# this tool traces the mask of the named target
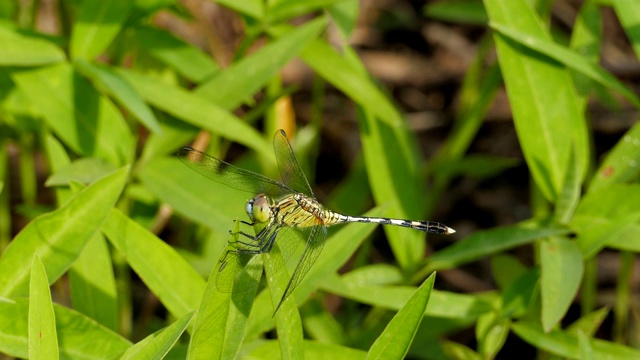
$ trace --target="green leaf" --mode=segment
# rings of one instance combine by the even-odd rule
[[[102,228],[103,231],[114,247],[126,257],[128,263],[148,287],[167,308],[172,315],[179,317],[196,309],[205,288],[205,282],[189,264],[169,245],[116,209],[112,210]]]
[[[106,98],[102,96],[93,88],[89,82],[74,72],[68,62],[53,66],[13,74],[13,79],[24,94],[44,118],[50,128],[59,136],[61,140],[75,152],[85,156],[95,156],[100,157],[115,165],[125,164],[130,155],[133,140],[129,129],[117,108]]]
[[[71,198],[67,203],[57,210],[38,217],[26,226],[13,240],[7,248],[0,259],[0,271],[3,275],[0,279],[0,292],[1,296],[18,295],[25,295],[27,291],[27,279],[30,269],[30,260],[35,253],[40,257],[45,266],[49,279],[52,283],[56,280],[70,267],[91,237],[96,233],[120,195],[124,186],[128,173],[128,167],[124,167],[100,179]]]
[[[303,344],[305,359],[321,359],[344,360],[354,360],[365,359],[366,354],[364,351],[334,344],[327,344],[314,341],[305,340]],[[252,359],[273,359],[280,358],[280,346],[279,341],[275,340],[265,341],[255,347],[247,354],[247,358]]]
[[[98,359],[111,358],[127,349],[131,344],[128,340],[102,326],[81,314],[58,304],[53,304],[60,356],[66,359]],[[29,304],[27,299],[18,299],[14,301],[0,298],[0,352],[7,355],[22,358],[28,358],[28,318]]]
[[[439,20],[459,23],[481,25],[486,25],[488,21],[488,16],[481,0],[452,0],[454,1],[438,2],[429,4],[424,7],[423,14],[428,17]]]
[[[478,351],[482,356],[483,359],[494,359],[504,344],[510,331],[511,320],[507,318],[499,318],[497,313],[492,312],[482,315],[478,320],[476,330],[476,338],[478,342]]]
[[[154,333],[129,348],[121,355],[116,358],[120,360],[141,359],[163,359],[183,333],[193,317],[195,313],[191,312],[184,315],[169,326]]]
[[[240,13],[251,17],[255,19],[261,19],[265,11],[264,7],[265,5],[263,1],[259,0],[244,0],[240,1],[236,0],[217,0],[216,2],[223,6],[227,7],[236,11]]]
[[[281,351],[281,355],[283,359],[297,359],[304,358],[302,325],[299,312],[296,306],[296,300],[293,294],[287,297],[280,306],[281,297],[287,292],[290,275],[284,264],[285,260],[282,256],[280,243],[276,242],[274,249],[267,254],[263,254],[265,273],[266,277],[273,309],[275,309],[276,328]],[[296,271],[303,271],[297,267],[304,267],[304,264],[297,264]],[[305,248],[305,255],[310,248]],[[293,272],[291,276],[297,275]],[[305,260],[302,257],[300,261]]]
[[[631,0],[613,0],[612,4],[615,10],[617,16],[626,34],[630,41],[637,58],[640,58],[640,32],[638,29],[638,25],[640,22],[640,12],[635,1]]]
[[[512,329],[517,335],[530,344],[538,348],[559,356],[569,358],[576,358],[580,352],[577,337],[566,332],[557,330],[553,330],[547,333],[543,331],[540,325],[527,322],[520,322],[512,325]],[[619,360],[640,358],[640,351],[629,347],[598,339],[589,339],[589,343],[592,348],[596,359],[615,359]]]
[[[96,84],[100,85],[106,92],[127,110],[152,132],[159,132],[160,130],[158,122],[151,110],[129,83],[125,80],[117,73],[106,67],[95,65],[83,59],[79,59],[75,61],[75,66],[78,71]]]
[[[360,9],[359,2],[356,0],[346,0],[327,7],[326,11],[327,11],[336,26],[344,39],[349,39],[356,26]]]
[[[103,176],[108,173],[113,172],[116,168],[111,164],[99,158],[81,158],[57,170],[49,177],[45,183],[46,186],[68,186],[71,180],[77,181],[84,184],[87,184]]]
[[[596,332],[600,327],[603,322],[609,314],[609,308],[605,307],[597,310],[583,316],[570,325],[567,329],[567,333],[575,335],[579,332],[581,332],[591,337],[595,336]]]
[[[419,164],[417,146],[414,139],[406,127],[397,127],[393,128],[373,117],[370,112],[364,110],[360,112],[359,123],[362,129],[361,138],[365,163],[374,198],[377,204],[390,204],[389,217],[403,219],[418,219],[424,214],[425,206],[425,201],[415,201],[416,194],[424,194],[419,168]],[[411,273],[424,256],[425,248],[424,233],[392,226],[384,227],[395,256],[401,268]]]
[[[119,331],[118,294],[110,252],[103,235],[96,232],[93,237],[89,240],[69,271],[69,283],[72,303],[74,309],[84,314],[113,331]]]
[[[372,113],[377,118],[393,128],[404,126],[405,121],[393,104],[371,79],[369,74],[363,71],[362,64],[356,64],[351,61],[344,58],[330,45],[324,41],[315,39],[300,54],[303,61],[324,79],[343,92],[351,99]]]
[[[322,284],[322,288],[335,294],[367,304],[394,310],[398,310],[402,307],[415,291],[416,287],[400,286],[350,286],[342,282],[340,278],[334,276],[329,278]],[[489,300],[477,295],[466,295],[434,290],[431,294],[429,305],[425,311],[425,315],[456,319],[464,319],[475,318],[485,313],[493,310]]]
[[[576,53],[581,55],[585,60],[597,64],[600,57],[603,33],[602,26],[602,16],[598,4],[594,1],[590,0],[583,3],[574,24],[570,46]],[[578,94],[580,94],[580,107],[583,112],[586,108],[589,94],[594,87],[593,81],[584,75],[575,71],[572,73]]]
[[[245,331],[255,295],[262,273],[262,258],[258,256],[250,265],[240,269],[240,262],[229,262],[225,266],[234,266],[233,275],[237,271],[243,271],[238,276],[243,276],[242,280],[235,283],[231,294],[219,291],[217,285],[217,278],[222,262],[218,261],[211,273],[195,319],[187,356],[188,360],[219,358],[237,358],[245,335]],[[237,241],[239,226],[237,220],[233,231],[232,240]],[[227,250],[234,250],[230,245],[221,256],[225,256]]]
[[[212,60],[210,56],[204,53],[199,49],[173,36],[169,33],[149,26],[137,28],[134,34],[137,43],[151,55],[191,81],[199,83],[216,74],[220,71],[219,66]]]
[[[535,298],[538,292],[538,283],[540,279],[540,270],[535,268],[523,273],[505,288],[502,294],[502,307],[500,311],[501,316],[515,318],[523,316],[527,311],[530,305]]]
[[[175,158],[159,158],[151,161],[139,171],[138,176],[146,187],[163,201],[167,202],[178,212],[222,234],[226,234],[238,216],[245,216],[244,205],[248,198],[255,195],[231,189],[224,185],[210,180],[192,170]]]
[[[589,193],[585,196],[579,204],[570,225],[579,234],[577,241],[585,258],[593,256],[604,246],[608,246],[635,251],[640,251],[640,241],[636,235],[640,229],[640,210],[637,205],[640,201],[640,185],[618,185],[614,184]]]
[[[348,1],[349,0],[312,0],[308,1],[288,0],[282,0],[275,2],[267,9],[265,21],[274,24],[281,21],[305,14],[311,13],[333,5]]]
[[[47,134],[45,141],[45,149],[51,173],[54,173],[70,164],[69,156],[61,143],[54,137],[50,134]],[[56,193],[58,206],[64,204],[72,195],[71,189],[59,187],[55,189]],[[48,181],[45,182],[45,186],[49,186]]]
[[[444,340],[441,345],[444,353],[450,359],[481,360],[482,356],[470,348],[462,344],[458,343],[452,341]]]
[[[508,254],[500,254],[491,258],[491,270],[493,278],[498,287],[503,290],[507,288],[514,281],[528,270],[516,257]]]
[[[227,110],[235,109],[246,99],[250,97],[276,75],[282,68],[286,64],[296,56],[312,41],[317,38],[326,25],[326,18],[320,17],[284,35],[275,41],[265,46],[255,53],[231,65],[216,77],[202,84],[196,89],[195,93],[211,101]]]
[[[57,359],[59,355],[58,352],[58,340],[56,330],[56,323],[49,285],[45,269],[37,254],[33,258],[30,281],[29,302],[29,331],[29,359]]]
[[[403,358],[407,352],[425,312],[432,291],[435,278],[434,272],[416,291],[407,302],[394,317],[382,333],[376,340],[371,347],[367,355],[367,359],[380,359]]]
[[[546,37],[542,36],[533,36],[529,33],[512,28],[499,22],[491,22],[490,26],[501,34],[511,39],[564,65],[621,94],[631,103],[636,107],[640,107],[640,100],[632,91],[616,78],[597,64],[590,61],[576,52],[556,44]]]
[[[547,200],[555,202],[562,186],[572,144],[576,146],[576,161],[578,161],[581,174],[585,174],[589,155],[589,148],[586,123],[583,115],[578,106],[578,100],[572,80],[567,70],[558,63],[533,51],[505,36],[506,28],[510,33],[521,32],[532,38],[550,39],[542,23],[533,10],[523,1],[504,1],[488,0],[484,2],[492,23],[502,25],[501,32],[495,34],[497,52],[509,99],[519,140],[526,160],[535,181]]]
[[[633,181],[638,178],[640,171],[640,123],[635,123],[625,134],[621,139],[606,156],[604,160],[594,175],[589,185],[588,191],[591,192],[610,185]]]
[[[143,98],[154,106],[197,127],[207,129],[214,133],[231,140],[235,141],[255,150],[259,153],[272,154],[273,150],[271,144],[266,141],[263,136],[252,127],[225,109],[198,95],[181,88],[169,85],[163,82],[129,70],[120,69],[119,74],[129,81]]]
[[[577,335],[578,335],[578,343],[580,350],[580,359],[583,360],[595,360],[596,358],[594,355],[593,348],[592,348],[588,338],[582,331],[579,331]]]
[[[564,229],[544,227],[535,223],[525,222],[517,225],[501,227],[487,230],[478,231],[461,241],[459,241],[448,247],[435,253],[427,259],[427,266],[428,272],[438,270],[448,269],[494,254],[519,246],[530,243],[537,239],[553,235],[567,234],[569,231]],[[426,270],[420,272],[427,272]]]
[[[581,252],[575,242],[562,238],[553,236],[542,242],[540,250],[541,274],[542,324],[546,332],[551,330],[563,318],[574,299],[579,288],[583,273],[583,261]]]
[[[34,66],[51,64],[65,60],[65,55],[62,50],[50,42],[39,38],[26,36],[21,34],[15,30],[0,26],[0,66]]]
[[[570,220],[580,199],[582,177],[578,163],[575,158],[576,152],[573,146],[570,155],[570,160],[567,167],[561,191],[558,196],[555,211],[555,220],[560,224],[566,225]]]
[[[133,2],[126,0],[105,0],[101,1],[86,1],[82,2],[71,34],[70,51],[73,59],[82,58],[92,60],[103,53],[123,27],[131,9]]]

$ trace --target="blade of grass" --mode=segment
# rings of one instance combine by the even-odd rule
[[[637,58],[640,58],[640,30],[638,30],[638,24],[640,24],[640,11],[638,8],[637,3],[632,0],[613,0],[612,3],[619,20],[626,34],[630,41]]]
[[[523,32],[498,22],[491,22],[491,27],[503,35],[535,51],[545,55],[554,60],[586,76],[608,88],[616,91],[626,98],[630,103],[637,107],[640,107],[640,99],[627,87],[616,78],[597,64],[590,61],[584,57],[569,49],[554,43],[548,39],[540,36],[533,36],[529,33]]]
[[[215,75],[221,70],[215,61],[211,59],[210,55],[206,54],[196,47],[173,36],[169,32],[160,30],[150,26],[145,27],[138,27],[134,33],[134,37],[139,45],[149,54],[174,70],[192,82],[199,83]]]
[[[494,229],[479,231],[467,237],[467,238],[433,254],[427,259],[425,268],[420,271],[420,274],[429,273],[436,270],[441,270],[448,269],[494,254],[519,246],[530,243],[537,239],[553,235],[567,234],[570,230],[557,228],[550,228],[534,222],[525,222],[512,226],[499,227]]]
[[[586,174],[589,149],[586,122],[578,107],[578,98],[571,78],[567,70],[558,63],[529,49],[505,35],[502,29],[510,33],[521,32],[530,37],[550,39],[541,21],[527,3],[520,1],[507,1],[485,0],[485,5],[492,23],[502,25],[494,36],[500,64],[512,110],[517,133],[525,158],[536,183],[548,201],[554,202],[561,188],[564,174],[569,158],[571,143],[576,145],[576,157],[582,174]]]
[[[111,358],[124,351],[131,345],[129,341],[118,334],[109,330],[83,315],[68,308],[54,303],[53,305],[60,357],[68,359],[96,359]],[[25,298],[14,300],[0,299],[0,349],[0,353],[20,358],[28,358],[28,318],[29,300]]]
[[[588,187],[589,192],[614,184],[627,182],[635,180],[640,174],[640,135],[640,123],[636,123],[629,129],[618,143],[608,153],[591,180]]]
[[[63,206],[57,210],[39,217],[27,225],[13,240],[0,259],[0,271],[3,275],[0,279],[0,294],[4,296],[26,294],[30,268],[29,261],[34,254],[38,254],[45,266],[50,281],[54,282],[67,270],[76,259],[87,242],[99,228],[120,195],[125,183],[128,172],[128,167],[124,167],[100,179],[73,197]]]
[[[540,251],[541,275],[540,279],[541,287],[542,310],[541,319],[543,327],[547,333],[555,327],[564,316],[569,308],[575,297],[581,282],[583,274],[583,261],[581,252],[575,242],[559,237],[553,236],[541,242]]]
[[[559,356],[570,358],[575,358],[580,352],[577,337],[566,332],[555,330],[545,333],[542,329],[540,325],[528,322],[519,322],[512,325],[513,332],[528,343],[538,348]],[[596,359],[636,359],[640,357],[640,351],[629,347],[598,339],[588,339]]]
[[[326,18],[319,17],[292,31],[265,46],[255,53],[231,65],[216,77],[202,84],[194,92],[227,110],[235,109],[246,99],[251,97],[256,91],[262,87],[280,71],[282,67],[296,56],[312,41],[317,38],[326,25]]]
[[[424,213],[424,205],[426,200],[422,200],[426,195],[422,189],[415,141],[406,127],[397,127],[393,128],[373,117],[372,113],[362,108],[359,112],[359,122],[361,129],[361,138],[365,163],[374,198],[377,204],[385,204],[390,203],[389,216],[394,218],[405,219],[420,219]],[[389,242],[400,267],[408,273],[412,273],[423,259],[426,247],[423,233],[397,227],[390,226],[383,228],[389,237]],[[417,193],[422,201],[415,201]]]
[[[110,253],[104,237],[101,233],[96,233],[90,239],[69,271],[69,283],[72,303],[74,309],[86,315],[116,333],[119,329],[118,306],[118,295]]]
[[[376,340],[370,348],[366,359],[379,359],[402,358],[406,355],[424,315],[433,287],[435,279],[435,273],[433,273],[416,291],[389,323],[381,335]]]
[[[89,156],[94,155],[102,158],[117,166],[127,163],[133,144],[133,139],[131,133],[120,112],[108,99],[102,96],[93,88],[89,82],[74,72],[72,67],[67,63],[18,73],[11,76],[19,88],[43,117],[50,128],[59,136],[61,140],[75,152],[82,155]]]
[[[77,59],[78,58],[93,59],[104,52],[108,47],[124,25],[127,18],[132,7],[133,3],[127,0],[106,0],[97,2],[89,1],[81,3],[79,11],[72,31],[70,45],[70,51],[72,58]]]
[[[196,309],[205,289],[205,282],[189,264],[170,246],[117,209],[112,209],[102,228],[103,231],[114,247],[126,257],[128,263],[149,288],[167,308],[172,315],[179,317]]]
[[[104,90],[110,96],[127,110],[152,132],[156,133],[160,131],[158,121],[152,111],[128,82],[117,73],[106,67],[95,65],[83,59],[78,59],[74,64],[76,69],[95,84],[100,85]]]
[[[406,302],[415,291],[416,287],[400,286],[357,286],[346,283],[340,278],[334,275],[323,282],[321,288],[344,297],[370,305],[395,310],[399,310]],[[464,319],[475,318],[493,309],[489,297],[493,297],[492,293],[485,298],[478,295],[467,295],[457,294],[441,291],[433,291],[430,298],[429,304],[425,312],[425,316],[432,316],[456,319]]]
[[[183,333],[194,316],[193,312],[184,315],[169,326],[155,332],[129,348],[121,355],[116,358],[120,360],[139,359],[163,359],[171,349]]]
[[[252,127],[228,111],[196,94],[175,86],[169,85],[159,80],[125,69],[119,69],[118,73],[131,83],[144,99],[156,107],[195,126],[209,130],[214,133],[247,146],[262,154],[273,154],[272,146]]]
[[[56,323],[49,285],[45,269],[37,255],[33,256],[32,266],[30,280],[28,328],[29,338],[29,359],[56,359],[59,357],[58,346],[58,339],[56,329]]]
[[[34,66],[51,64],[65,60],[65,54],[60,48],[48,41],[38,38],[23,35],[12,29],[0,27],[0,66]]]

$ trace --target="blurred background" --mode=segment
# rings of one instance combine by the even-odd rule
[[[372,78],[395,103],[417,143],[422,169],[432,175],[425,177],[424,189],[435,194],[426,206],[429,219],[447,224],[459,232],[453,237],[429,236],[427,255],[480,230],[514,224],[535,216],[532,212],[541,195],[532,190],[530,173],[519,145],[506,92],[500,78],[495,51],[487,25],[488,18],[480,1],[422,1],[358,0],[357,20],[348,38],[331,23],[326,32],[326,39],[338,49],[345,43],[353,47]],[[319,200],[336,210],[358,215],[374,206],[362,157],[357,107],[342,92],[321,79],[302,61],[295,59],[280,71],[284,96],[277,101],[276,112],[279,126],[294,134],[300,129],[311,127],[316,129],[314,160],[310,161],[308,175]],[[222,69],[230,65],[244,46],[248,55],[261,48],[266,40],[248,44],[245,22],[235,11],[217,3],[201,0],[181,0],[157,11],[149,19],[151,23],[209,54]],[[20,144],[35,144],[39,136],[26,127],[16,131],[9,121],[0,125],[8,154],[10,218],[11,238],[37,214],[54,206],[54,194],[44,184],[50,172],[40,151],[33,152],[37,198],[26,202],[20,189],[29,178],[19,172]],[[588,103],[587,116],[593,135],[592,161],[597,163],[636,121],[639,111],[620,97],[607,92],[597,92]],[[640,75],[640,65],[613,9],[603,5],[600,9],[602,24],[601,66],[635,91]],[[0,3],[0,14],[21,26],[54,36],[66,37],[70,30],[62,15],[82,1],[30,0],[8,0]],[[488,259],[454,269],[439,271],[436,283],[436,289],[464,293],[472,293],[496,289]],[[552,36],[560,43],[567,43],[583,1],[538,1],[538,7],[549,7]],[[604,250],[598,254],[597,281],[597,307],[612,306],[620,261],[617,251]],[[444,181],[432,174],[447,167],[446,160],[456,153],[472,159]],[[382,229],[377,229],[373,239],[374,255],[381,261],[394,261]],[[233,112],[240,117],[248,116],[269,94],[260,93]],[[478,120],[475,128],[464,130],[462,124],[474,100],[483,105],[477,111]],[[532,247],[524,246],[510,252],[528,266],[536,263]],[[140,311],[149,318],[159,305],[151,294],[144,294]],[[505,358],[523,352],[523,342],[513,337],[504,347]],[[472,346],[474,333],[472,328],[453,335],[454,340]],[[226,159],[235,160],[246,153],[246,146],[232,145]],[[363,201],[343,201],[340,195],[357,188]],[[173,230],[167,214],[160,234],[171,242]],[[137,136],[138,148],[143,148],[150,131],[139,126]],[[452,133],[471,131],[465,142],[454,144]],[[640,284],[640,268],[634,259],[631,284]],[[486,88],[468,86],[478,82],[477,72],[490,81]],[[565,321],[570,322],[580,316],[580,310],[571,308]],[[316,14],[307,14],[294,19],[292,24],[303,24]],[[609,318],[601,329],[605,339],[610,332]],[[123,58],[123,65],[143,60],[132,56]],[[266,131],[268,127],[259,116],[254,125]],[[98,60],[109,64],[116,59],[103,54]],[[415,193],[415,200],[420,202],[423,194]],[[152,221],[163,222],[154,214]],[[470,88],[477,93],[464,93]]]

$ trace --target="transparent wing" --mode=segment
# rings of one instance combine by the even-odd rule
[[[230,292],[242,292],[250,290],[255,286],[256,266],[262,266],[262,262],[257,254],[248,254],[238,253],[237,250],[247,249],[256,250],[256,247],[252,247],[238,243],[237,238],[226,247],[220,261],[220,267],[216,276],[216,282],[218,290],[225,293]],[[277,272],[281,270],[280,266],[288,261],[300,243],[304,242],[299,229],[294,229],[289,227],[275,228],[273,230],[265,232],[265,238],[274,235],[272,231],[276,231],[275,232],[276,240],[284,262],[275,263],[273,271]],[[253,240],[257,243],[260,240]]]
[[[259,256],[237,253],[233,246],[228,246],[222,256],[216,279],[216,286],[219,291],[224,293],[237,292],[243,292],[248,291],[256,287],[260,279],[262,272],[262,263]]]
[[[311,230],[306,246],[298,263],[290,279],[279,303],[274,312],[275,313],[286,299],[296,288],[316,261],[321,252],[326,240],[327,231],[325,227],[320,225],[316,225]]]
[[[242,169],[224,161],[189,147],[183,147],[175,154],[179,159],[193,170],[210,179],[235,189],[255,194],[262,193],[271,196],[279,197],[294,192],[291,188],[275,180],[248,170]]]
[[[302,171],[284,130],[278,130],[274,137],[274,149],[279,169],[283,182],[289,187],[300,193],[302,193],[310,197],[316,199],[306,177]]]

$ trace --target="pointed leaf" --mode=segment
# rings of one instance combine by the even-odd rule
[[[0,271],[3,275],[0,279],[0,294],[4,296],[15,295],[25,295],[27,291],[27,279],[30,269],[30,259],[34,254],[38,254],[45,266],[50,282],[54,282],[70,267],[91,237],[97,232],[122,191],[128,174],[128,167],[124,167],[100,179],[70,199],[64,206],[50,213],[40,216],[30,223],[15,237],[0,259]]]
[[[15,30],[6,28],[0,26],[0,66],[28,66],[45,65],[65,60],[65,55],[62,50],[50,42],[39,38],[26,36],[21,34]]]
[[[179,317],[196,309],[205,288],[205,282],[189,264],[170,246],[117,209],[112,209],[102,228],[103,231],[114,247],[126,257],[128,263],[149,288],[175,317]]]
[[[562,65],[551,59],[531,50],[507,37],[501,32],[494,35],[500,64],[512,110],[517,133],[525,158],[537,185],[548,200],[554,203],[560,191],[572,144],[576,145],[576,160],[579,164],[581,174],[586,174],[589,148],[585,119],[578,106],[578,98],[569,72]],[[500,24],[512,31],[520,31],[530,36],[548,40],[550,36],[532,8],[524,1],[508,1],[486,0],[484,3],[492,23]]]
[[[434,272],[416,291],[407,302],[394,317],[382,333],[376,340],[369,350],[367,359],[378,359],[403,358],[407,353],[422,319],[433,288],[435,277]]]
[[[46,273],[43,265],[36,254],[33,259],[31,273],[29,299],[29,359],[57,359],[59,355],[58,352],[58,340],[56,330],[56,323],[49,285]]]
[[[78,59],[75,63],[76,69],[86,77],[102,87],[104,91],[132,114],[136,118],[152,132],[160,132],[158,121],[152,111],[128,82],[117,73],[105,67],[95,65],[83,59]]]
[[[83,315],[61,305],[53,304],[55,314],[56,328],[59,344],[59,352],[61,357],[67,359],[98,359],[111,358],[122,352],[131,346],[130,342],[118,334],[109,330]],[[21,358],[28,358],[28,318],[29,304],[27,299],[20,299],[13,301],[6,299],[0,299],[0,349],[0,353]]]
[[[101,1],[86,1],[82,2],[73,29],[71,37],[70,50],[71,54],[74,59],[81,58],[92,60],[101,54],[106,50],[123,26],[130,12],[133,2],[126,0],[105,0]]]
[[[122,355],[116,358],[122,360],[138,359],[159,360],[163,359],[180,337],[187,327],[195,313],[191,312],[184,315],[169,326],[154,333],[127,349]]]
[[[95,155],[106,160],[115,165],[126,164],[133,142],[130,130],[116,107],[106,98],[102,96],[93,88],[89,82],[74,72],[72,67],[67,63],[13,74],[13,79],[24,94],[43,117],[48,125],[60,138],[69,147],[78,154],[89,156]]]
[[[541,243],[540,259],[541,263],[541,275],[542,323],[546,332],[550,331],[563,317],[576,296],[583,274],[583,261],[581,252],[575,242],[559,237],[551,237]]]

